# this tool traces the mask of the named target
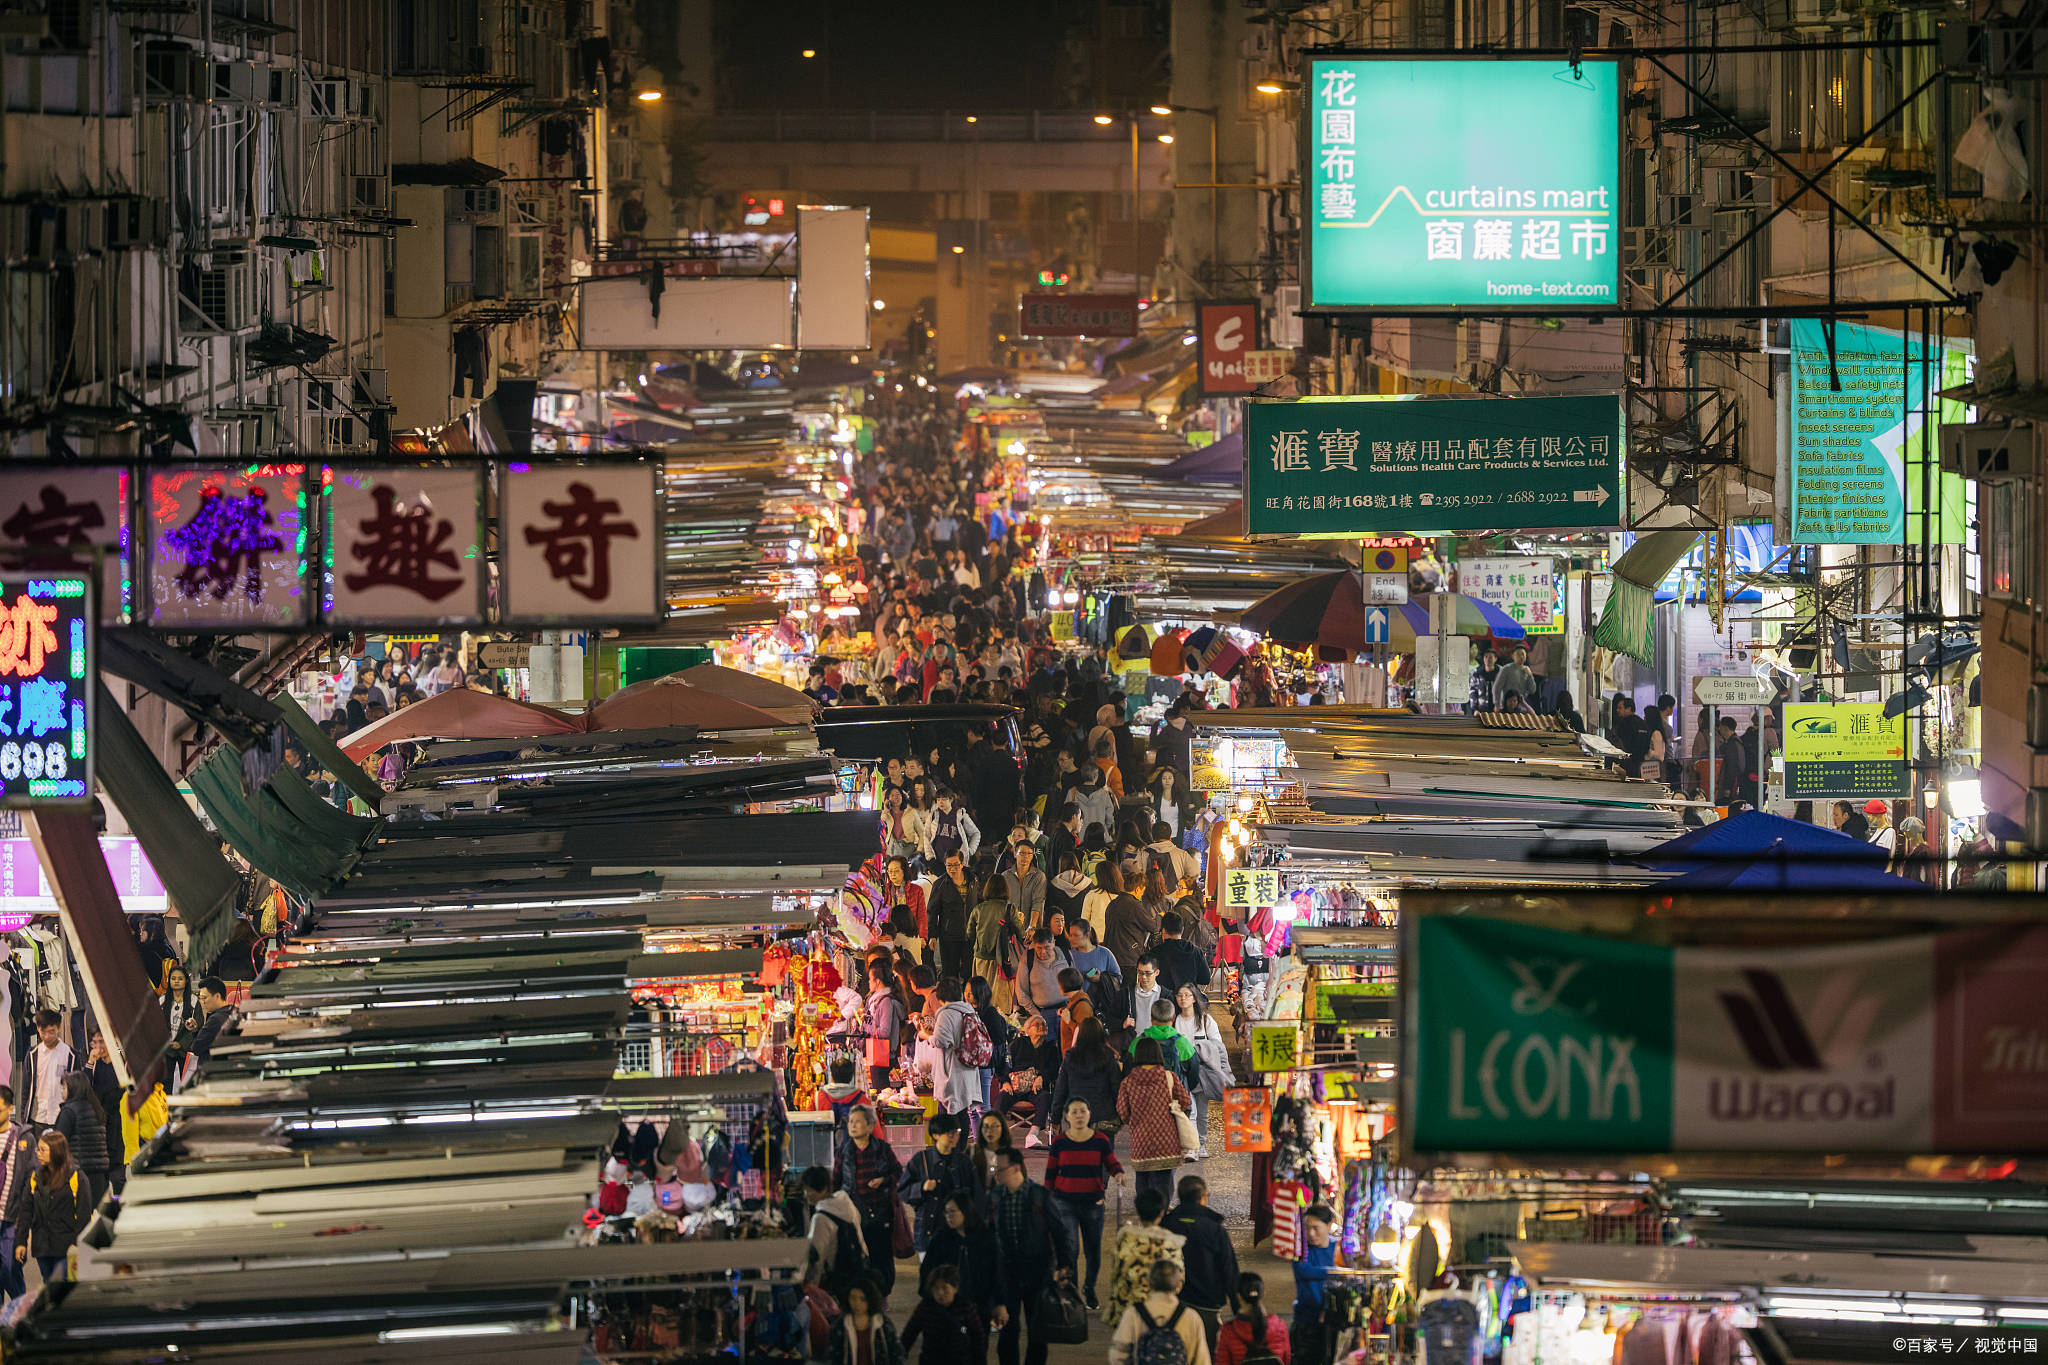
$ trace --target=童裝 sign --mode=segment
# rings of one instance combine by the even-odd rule
[[[1784,708],[1783,750],[1787,799],[1835,798],[1846,799],[1890,798],[1911,795],[1912,783],[1906,752],[1907,720],[1901,716],[1885,716],[1883,705],[1873,703],[1788,703]]]
[[[1801,946],[1689,947],[1578,934],[1478,915],[1418,914],[1400,988],[1412,1023],[1403,1032],[1406,1122],[1415,1151],[1641,1153],[1716,1151],[2009,1153],[2039,1151],[2048,1143],[2048,1096],[2036,1064],[2042,994],[2048,990],[2048,929],[2006,925]]]
[[[90,570],[8,573],[0,582],[0,804],[12,807],[80,807],[92,801],[96,750],[93,733],[96,634]]]
[[[1312,58],[1304,85],[1304,169],[1308,195],[1303,307],[1322,310],[1484,308],[1491,311],[1612,308],[1619,302],[1622,75],[1615,60],[1496,59]]]
[[[1467,531],[1503,528],[1613,528],[1622,525],[1622,408],[1618,395],[1408,400],[1362,397],[1247,402],[1245,518],[1248,534],[1363,534],[1387,531]]]

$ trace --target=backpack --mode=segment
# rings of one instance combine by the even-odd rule
[[[1087,992],[1089,1000],[1104,1028],[1113,1034],[1128,1022],[1129,1000],[1121,980],[1105,971],[1096,973],[1087,980]]]
[[[994,1044],[977,1011],[969,1007],[964,1015],[958,1049],[958,1055],[963,1065],[977,1069],[991,1065],[994,1054]]]
[[[826,1268],[821,1278],[821,1286],[835,1298],[841,1298],[849,1285],[869,1272],[868,1260],[862,1249],[857,1225],[821,1209],[819,1213],[835,1226],[835,1250],[832,1264]]]
[[[1156,1323],[1142,1303],[1134,1307],[1146,1329],[1138,1340],[1129,1358],[1131,1365],[1188,1365],[1186,1346],[1176,1331],[1178,1322],[1186,1311],[1185,1306],[1178,1305],[1165,1323]]]

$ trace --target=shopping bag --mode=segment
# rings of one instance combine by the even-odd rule
[[[1183,1156],[1192,1157],[1203,1148],[1203,1138],[1191,1115],[1174,1103],[1170,1105],[1177,1131]]]
[[[900,1197],[892,1200],[892,1233],[893,1253],[898,1260],[909,1259],[916,1254],[912,1225],[907,1206]]]
[[[1087,1309],[1083,1299],[1071,1284],[1055,1281],[1040,1292],[1033,1307],[1029,1330],[1032,1342],[1073,1345],[1085,1344],[1089,1338]]]
[[[891,1049],[891,1040],[880,1037],[870,1037],[866,1039],[865,1050],[866,1064],[871,1067],[882,1068],[888,1067],[892,1064]]]

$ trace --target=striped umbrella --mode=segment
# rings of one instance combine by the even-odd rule
[[[1438,594],[1438,598],[1447,598],[1456,611],[1453,623],[1444,633],[1448,635],[1483,636],[1521,640],[1525,635],[1524,627],[1496,606],[1463,594]],[[1431,623],[1427,599],[1403,604],[1397,609],[1398,615],[1405,620],[1412,634],[1428,635],[1435,633]]]

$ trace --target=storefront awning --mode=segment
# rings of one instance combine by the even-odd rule
[[[1595,633],[1596,644],[1646,664],[1654,661],[1654,638],[1652,628],[1657,586],[1703,534],[1694,528],[1654,531],[1643,535],[1613,565],[1614,586]]]

